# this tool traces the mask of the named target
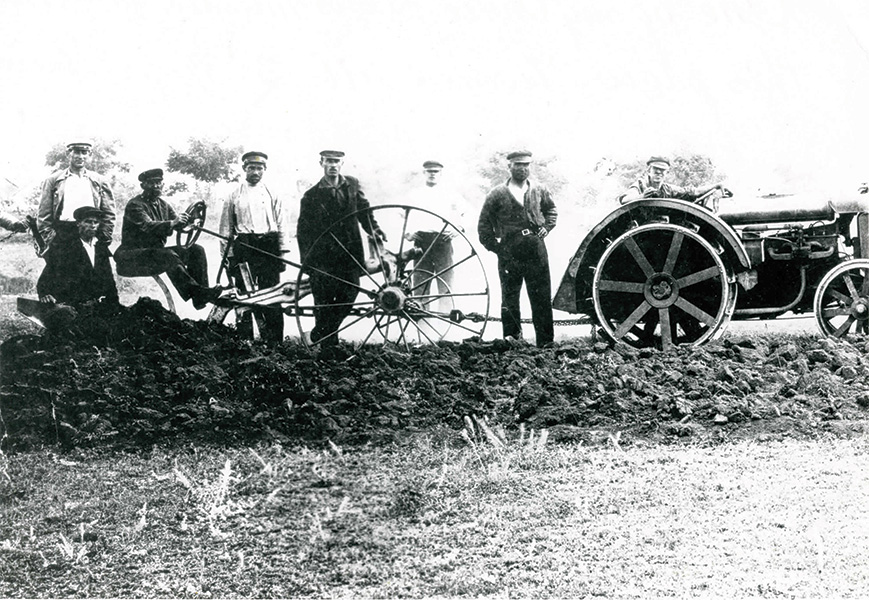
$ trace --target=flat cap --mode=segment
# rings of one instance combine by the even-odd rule
[[[82,147],[90,149],[92,146],[92,142],[82,139],[75,141],[69,142],[66,146],[68,150],[77,147]]]
[[[345,153],[343,151],[335,150],[324,150],[320,152],[320,156],[323,157],[340,158],[345,156]]]
[[[107,213],[93,206],[84,206],[76,209],[73,213],[73,218],[77,221],[81,221],[90,217],[102,218],[107,215]]]
[[[256,151],[251,151],[242,155],[242,160],[243,164],[246,164],[254,162],[261,163],[265,163],[268,159],[268,155],[262,152]]]
[[[443,168],[443,164],[437,161],[429,160],[430,161],[425,161],[422,165],[424,169],[432,169],[436,168],[441,169]]]
[[[521,150],[515,151],[509,153],[506,158],[510,161],[515,161],[525,159],[525,162],[529,161],[532,156],[532,152],[525,150]]]
[[[651,165],[654,163],[662,163],[669,167],[670,165],[670,161],[668,158],[659,156],[653,156],[649,158],[646,164]]]
[[[138,180],[141,182],[152,179],[163,179],[163,170],[160,168],[156,168],[154,169],[150,169],[143,172],[138,175]]]

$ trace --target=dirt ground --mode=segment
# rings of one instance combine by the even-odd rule
[[[230,327],[181,319],[146,297],[132,306],[109,311],[97,307],[82,311],[74,328],[61,334],[28,329],[3,341],[0,389],[6,450],[53,443],[66,447],[118,447],[198,441],[231,444],[267,440],[357,444],[390,442],[437,425],[460,429],[465,416],[478,415],[507,430],[521,426],[549,430],[552,439],[597,443],[618,431],[624,444],[640,438],[668,443],[683,440],[714,442],[737,438],[780,439],[787,436],[812,437],[823,431],[845,435],[863,431],[869,405],[869,342],[863,339],[833,340],[810,334],[733,334],[701,348],[681,348],[672,353],[616,347],[584,338],[564,340],[547,349],[501,340],[472,340],[416,348],[409,352],[378,346],[357,349],[350,345],[316,355],[292,340],[273,346],[241,339]]]

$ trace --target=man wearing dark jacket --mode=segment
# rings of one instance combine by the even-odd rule
[[[186,248],[182,246],[165,246],[168,237],[175,231],[184,228],[189,221],[189,215],[185,213],[178,214],[162,197],[163,181],[163,170],[158,168],[145,171],[138,176],[143,193],[131,199],[126,206],[122,229],[122,242],[115,255],[118,274],[127,277],[151,276],[165,272],[184,301],[192,299],[195,309],[202,309],[209,303],[213,303],[220,297],[221,287],[208,288],[207,258],[204,250],[198,243]]]
[[[322,345],[337,345],[340,325],[350,313],[359,290],[359,282],[364,263],[364,251],[359,225],[369,234],[382,240],[386,239],[370,211],[370,205],[357,179],[341,174],[344,152],[331,150],[320,152],[320,164],[325,174],[317,184],[306,191],[301,200],[297,229],[297,240],[303,265],[312,267],[308,272],[315,304],[315,326],[311,333],[311,341]],[[342,218],[356,211],[362,211],[355,219]],[[320,238],[327,229],[330,233]]]
[[[73,212],[78,234],[75,238],[64,236],[57,238],[45,253],[46,264],[37,282],[37,291],[40,301],[46,304],[64,304],[74,306],[97,300],[118,304],[118,294],[110,262],[108,246],[97,242],[98,229],[107,215],[96,207],[80,207]]]
[[[517,151],[507,155],[511,176],[508,181],[492,189],[486,197],[478,223],[479,240],[484,247],[498,255],[498,267],[502,299],[501,313],[504,338],[518,339],[522,337],[520,306],[520,293],[524,281],[530,302],[537,346],[542,347],[553,341],[554,335],[548,255],[544,239],[557,223],[557,211],[549,191],[542,184],[529,179],[531,152]]]

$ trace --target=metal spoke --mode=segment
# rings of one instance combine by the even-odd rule
[[[644,283],[623,281],[601,280],[598,284],[598,289],[601,291],[626,292],[644,294],[645,285]]]
[[[854,316],[849,316],[844,323],[833,332],[833,336],[837,337],[841,337],[847,332],[851,325],[855,320]]]
[[[320,344],[324,340],[332,336],[337,337],[339,333],[345,330],[354,325],[360,321],[376,313],[376,308],[372,308],[367,312],[359,316],[354,320],[347,324],[348,325],[341,326],[333,332],[331,332],[322,338],[321,338],[315,343]]]
[[[830,318],[838,316],[846,316],[850,315],[850,310],[846,307],[836,307],[834,308],[827,308],[822,310],[822,313],[825,318]]]
[[[411,324],[417,329],[418,333],[425,337],[429,344],[433,344],[435,343],[420,327],[415,320],[410,317],[403,309],[402,313],[406,318],[409,324]]]
[[[317,268],[306,265],[304,268],[304,273],[309,275],[315,273],[326,276],[339,282],[355,289],[359,292],[363,292],[368,296],[372,298],[376,298],[376,292],[363,287],[359,284],[348,281],[339,276]]]
[[[310,305],[303,307],[306,309],[311,309],[330,308],[346,306],[360,306],[373,305],[376,303],[373,301],[362,301],[360,302],[348,302],[344,303],[322,304],[318,304]],[[253,304],[245,304],[248,306],[252,306],[254,307],[259,305]]]
[[[869,270],[860,269],[859,271],[863,279],[861,290],[861,296],[869,296]]]
[[[830,295],[844,305],[849,306],[851,303],[851,298],[835,289],[829,288],[827,291]]]
[[[481,292],[453,293],[445,294],[436,294],[414,295],[412,297],[413,300],[428,299],[451,298],[456,297],[485,296],[489,294],[487,293],[489,292],[483,291]]]
[[[694,318],[710,327],[715,324],[715,317],[709,314],[687,300],[682,295],[676,300],[675,305],[677,306]]]
[[[411,294],[415,290],[426,285],[435,278],[449,271],[454,269],[470,259],[474,258],[477,254],[473,253],[459,261],[455,262],[444,270],[434,273],[429,277],[420,282],[410,289]],[[416,264],[423,259],[419,259],[415,264],[414,270],[408,275],[411,276],[416,272]],[[428,273],[431,271],[424,271]]]
[[[445,220],[444,225],[438,234],[429,245],[424,252],[423,255],[414,261],[414,267],[407,276],[412,276],[416,271],[419,264],[422,263],[431,251],[435,244],[438,238],[443,235],[449,225]]]
[[[646,277],[650,277],[655,274],[655,270],[637,244],[636,240],[632,237],[627,237],[625,240],[625,245],[640,267],[643,271]]]
[[[383,257],[384,250],[382,241],[374,234],[374,227],[372,221],[372,215],[370,209],[366,213],[366,218],[368,222],[368,227],[367,231],[373,240],[374,250],[377,255],[377,259],[380,265],[380,270],[383,275],[384,284],[389,284],[388,275]],[[375,280],[375,285],[378,285]]]
[[[405,242],[405,238],[410,211],[410,207],[405,207],[404,214],[404,218],[402,226],[401,238],[400,239],[398,252],[397,256],[400,261],[403,254],[403,247]],[[399,269],[400,272],[403,269]]]
[[[707,268],[676,280],[676,284],[681,288],[685,288],[700,282],[708,280],[720,275],[720,270],[716,265],[711,267]]]
[[[352,260],[355,264],[375,286],[380,287],[380,285],[370,274],[365,266],[358,261],[358,260],[344,245],[335,235],[334,233],[330,232],[330,234],[333,239]],[[383,270],[383,265],[382,258],[379,253],[378,255],[381,265],[381,270]]]
[[[854,301],[859,301],[860,297],[852,280],[850,274],[844,273],[842,277],[845,283],[849,293],[851,297]]]
[[[639,322],[646,313],[652,308],[648,301],[644,300],[629,316],[625,321],[620,324],[613,334],[616,339],[620,339]]]
[[[662,343],[662,350],[666,352],[671,350],[673,346],[672,332],[670,320],[670,312],[668,307],[658,308]]]
[[[371,329],[367,335],[360,344],[360,348],[366,344],[371,337],[375,330],[379,330],[379,320],[377,316],[375,316],[375,325]]]
[[[670,246],[663,270],[664,274],[672,275],[674,267],[684,239],[684,234],[677,231],[674,235]]]

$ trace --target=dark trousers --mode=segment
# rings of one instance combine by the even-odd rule
[[[310,276],[311,289],[315,304],[321,307],[314,309],[315,325],[311,333],[311,342],[318,342],[323,339],[322,345],[336,345],[338,341],[338,335],[328,335],[337,331],[344,320],[351,312],[358,293],[358,288],[345,284],[344,281],[358,286],[360,279],[358,271],[341,271],[328,270],[341,280],[314,272]]]
[[[416,263],[414,272],[412,276],[413,295],[428,295],[432,287],[432,282],[437,281],[438,294],[447,294],[451,291],[455,271],[451,269],[445,272],[453,263],[453,242],[440,236],[436,240],[434,234],[422,233],[417,235],[422,238],[415,243],[416,247],[420,248],[424,254]],[[436,278],[431,279],[432,275],[440,273]],[[425,285],[421,282],[430,279]]]
[[[523,283],[525,283],[531,307],[537,345],[541,347],[554,340],[553,317],[551,299],[551,284],[547,250],[543,240],[534,235],[523,236],[517,235],[503,239],[499,253],[498,268],[502,299],[501,314],[504,337],[511,336],[518,339],[522,336],[520,306],[520,294]]]
[[[279,234],[275,233],[266,234],[238,234],[233,246],[233,255],[230,259],[230,274],[241,291],[248,293],[253,291],[246,288],[238,264],[248,263],[254,289],[264,289],[280,284],[280,273],[286,269],[284,263],[272,257],[280,256],[281,246]],[[263,340],[278,341],[283,340],[284,316],[279,307],[252,308],[239,316],[236,325],[238,331],[248,337],[253,337],[253,322],[255,318]]]
[[[177,246],[158,248],[126,248],[122,245],[115,253],[117,272],[120,276],[131,277],[149,276],[165,273],[183,299],[188,300],[208,286],[207,258],[204,249],[197,244],[187,248]]]

